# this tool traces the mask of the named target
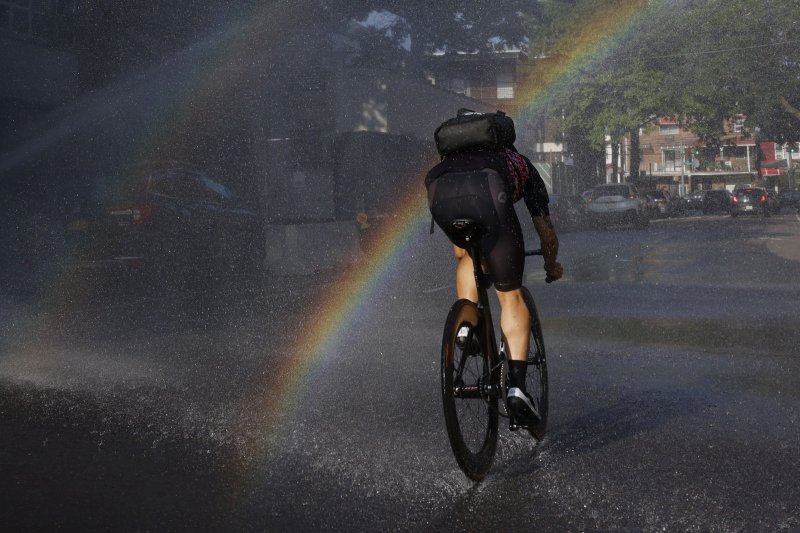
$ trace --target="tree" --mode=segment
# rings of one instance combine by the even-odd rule
[[[525,17],[537,10],[537,4],[521,0],[499,0],[490,4],[479,0],[444,0],[432,3],[422,0],[356,0],[345,2],[326,0],[227,0],[221,3],[204,0],[188,0],[180,2],[162,2],[155,0],[134,0],[123,2],[104,0],[78,0],[73,10],[58,19],[56,44],[70,48],[79,56],[85,77],[93,84],[100,84],[131,67],[151,63],[206,36],[209,31],[252,24],[254,18],[271,17],[270,5],[283,12],[297,13],[294,24],[313,25],[334,32],[346,32],[354,21],[366,22],[368,18],[389,20],[391,24],[384,28],[368,27],[353,37],[359,41],[366,55],[379,62],[388,57],[395,59],[399,53],[408,56],[410,62],[438,50],[465,51],[487,51],[497,44],[524,45],[526,41],[524,30]]]
[[[676,117],[711,147],[724,142],[726,121],[743,116],[752,132],[757,126],[764,137],[784,143],[800,137],[800,80],[797,69],[800,64],[794,51],[800,39],[796,2],[767,1],[755,4],[745,0],[669,0],[665,1],[629,0],[615,4],[613,10],[602,0],[544,0],[540,18],[529,18],[529,33],[537,35],[533,55],[548,55],[550,62],[573,66],[574,74],[570,79],[562,80],[550,106],[554,114],[564,109],[565,129],[582,132],[591,147],[598,149],[609,140],[613,143],[627,133],[633,133],[654,116]],[[620,26],[625,28],[624,39],[612,39]],[[547,70],[533,71],[547,83]]]
[[[356,2],[330,3],[330,10],[336,13],[340,22],[365,19],[371,13],[379,12],[392,13],[397,19],[393,34],[395,44],[410,39],[411,54],[419,56],[441,50],[467,52],[492,50],[492,39],[514,46],[524,45],[527,41],[525,30],[525,18],[538,12],[538,5],[524,0],[500,0],[489,3],[482,0],[443,0],[436,2],[421,0],[361,0]]]
[[[603,154],[607,143],[614,145],[669,107],[669,95],[660,88],[664,75],[657,65],[641,56],[641,52],[658,44],[653,34],[645,30],[661,14],[643,0],[627,0],[610,9],[607,3],[600,0],[577,0],[571,1],[545,0],[540,18],[529,18],[529,32],[539,38],[532,46],[532,56],[547,56],[547,60],[538,60],[531,66],[531,77],[553,87],[549,107],[554,116],[563,111],[564,129],[572,132],[569,151],[575,153],[575,147],[595,151],[595,156],[579,158],[591,162]],[[619,35],[620,14],[653,12],[651,17],[638,17],[638,22],[631,25],[624,41]],[[583,174],[593,171],[588,168],[578,171]]]

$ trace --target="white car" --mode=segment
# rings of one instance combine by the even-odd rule
[[[587,204],[587,212],[591,221],[600,226],[611,224],[634,224],[638,226],[648,226],[650,218],[648,214],[645,200],[639,193],[634,185],[623,183],[618,184],[608,184],[598,185],[593,188]]]

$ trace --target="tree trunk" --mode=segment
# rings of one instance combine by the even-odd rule
[[[639,179],[640,173],[640,167],[641,157],[640,148],[639,127],[630,130],[630,180],[636,183]]]
[[[619,174],[619,168],[617,163],[619,156],[619,144],[612,140],[611,149],[611,170],[612,168],[611,177],[611,181],[617,183],[621,181]]]

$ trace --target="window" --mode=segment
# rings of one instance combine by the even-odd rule
[[[732,129],[734,133],[742,133],[744,129],[744,119],[743,117],[739,117],[734,120]]]
[[[204,202],[221,203],[232,196],[230,191],[223,185],[215,181],[204,174],[200,173],[192,173],[192,183],[196,186],[196,190],[193,192],[194,198]]]
[[[671,171],[680,170],[680,161],[676,150],[667,149],[663,151],[663,159],[666,172],[667,171]]]
[[[659,133],[662,135],[677,135],[679,132],[679,126],[676,124],[663,124],[659,126]]]
[[[514,98],[514,87],[513,74],[509,73],[497,73],[497,99],[510,99]]]
[[[466,83],[464,79],[460,78],[455,78],[450,80],[449,85],[449,90],[456,93],[461,94],[466,94]]]

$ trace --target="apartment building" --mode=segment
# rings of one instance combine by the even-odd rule
[[[798,156],[790,147],[770,141],[756,141],[753,135],[745,129],[743,117],[726,122],[725,133],[716,146],[708,147],[694,134],[682,126],[677,120],[661,117],[640,128],[639,144],[640,156],[640,175],[637,179],[644,187],[667,189],[674,193],[683,195],[691,191],[726,188],[731,189],[738,183],[759,183],[763,185],[774,185],[787,173],[787,169]],[[630,158],[628,153],[625,160],[629,166]],[[624,143],[629,147],[630,138]]]

